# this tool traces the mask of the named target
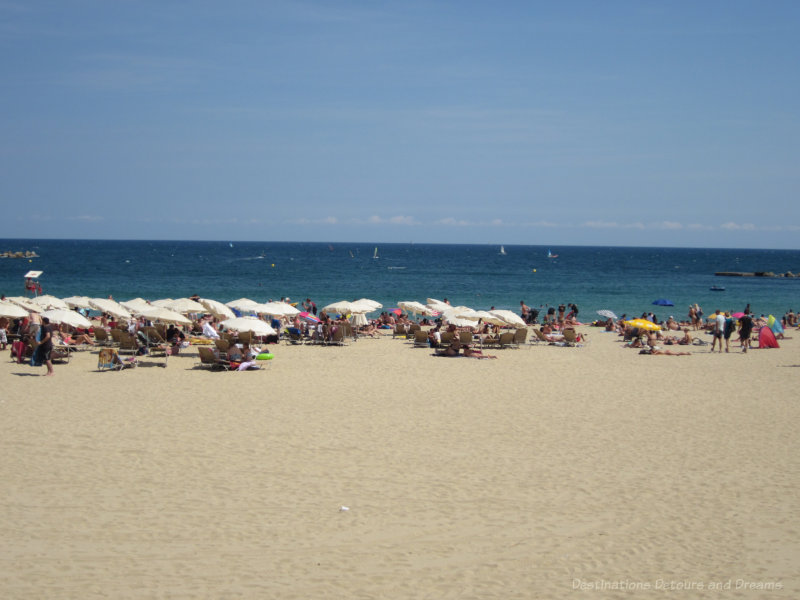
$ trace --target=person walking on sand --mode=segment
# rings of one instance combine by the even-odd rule
[[[742,348],[742,352],[746,353],[750,345],[750,338],[753,327],[753,323],[748,307],[745,311],[743,316],[740,320],[740,327],[739,331],[740,337],[740,341]]]
[[[46,376],[54,376],[54,371],[51,357],[52,349],[52,329],[49,323],[49,318],[45,317],[42,317],[41,340],[36,350],[38,353],[39,360],[46,365],[47,369]]]
[[[723,338],[725,327],[725,317],[718,308],[715,312],[714,320],[712,326],[712,334],[713,338],[711,350],[712,354],[717,343],[719,343],[719,352],[722,353],[723,349]]]

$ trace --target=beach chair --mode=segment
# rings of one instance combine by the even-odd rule
[[[536,345],[544,343],[545,344],[551,344],[552,342],[548,340],[544,333],[539,329],[534,328],[533,331],[534,335],[531,340],[531,343]]]
[[[96,326],[94,328],[94,338],[98,346],[108,346],[112,344],[112,340],[109,336],[107,332],[102,327]]]
[[[304,343],[303,335],[300,329],[295,327],[287,327],[287,333],[286,340],[291,344],[296,345]]]
[[[473,335],[471,331],[462,330],[458,332],[458,336],[459,340],[462,344],[471,344],[473,340]]]
[[[515,333],[513,342],[516,348],[519,348],[526,343],[528,332],[528,328],[518,328]]]
[[[99,350],[98,359],[98,370],[103,371],[107,369],[116,370],[122,370],[127,367],[130,368],[135,368],[137,365],[137,360],[135,356],[124,359],[120,357],[116,349],[112,348],[103,348]]]
[[[248,332],[238,332],[238,343],[243,344],[248,344],[248,345],[252,344],[254,336],[252,332],[246,331]]]
[[[493,348],[499,346],[499,337],[494,337],[490,335],[486,335],[485,337],[481,339],[481,348]]]
[[[216,348],[220,355],[226,355],[230,347],[230,342],[226,339],[215,339],[214,344]]]
[[[577,346],[578,344],[577,334],[575,330],[567,328],[563,330],[564,341],[567,346]]]
[[[340,324],[341,328],[342,327],[345,338],[351,338],[355,341],[357,341],[357,334],[351,323],[347,322]]]
[[[403,339],[407,339],[407,333],[405,325],[401,324],[397,324],[394,329],[392,334],[392,338],[398,337],[402,337]]]
[[[198,346],[198,352],[200,360],[200,367],[214,369],[219,368],[225,370],[230,370],[230,361],[223,358],[219,357],[215,350],[207,346]]]
[[[514,347],[514,340],[515,332],[506,332],[499,335],[498,346],[501,349],[505,349]]]
[[[444,347],[449,346],[452,342],[455,336],[453,332],[446,331],[441,333],[441,346]]]
[[[344,341],[344,331],[342,327],[336,327],[332,333],[330,339],[327,343],[327,345],[337,345],[342,346],[346,345]]]
[[[421,329],[414,332],[413,347],[417,348],[422,347],[426,348],[429,347],[428,332]]]

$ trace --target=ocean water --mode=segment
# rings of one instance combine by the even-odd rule
[[[584,321],[595,319],[597,309],[637,315],[653,310],[659,318],[686,316],[690,303],[699,303],[709,315],[715,308],[741,310],[749,303],[756,313],[782,315],[789,309],[800,309],[800,278],[747,278],[715,277],[717,271],[800,273],[800,250],[756,250],[561,246],[505,246],[505,256],[496,245],[472,245],[252,242],[49,240],[0,240],[0,251],[32,250],[41,256],[32,260],[0,258],[0,292],[8,296],[24,295],[23,276],[30,269],[44,271],[40,279],[44,292],[61,297],[81,295],[127,300],[139,296],[149,299],[186,297],[195,294],[225,302],[245,296],[260,302],[287,296],[296,302],[310,296],[320,307],[337,300],[369,297],[390,308],[403,300],[449,299],[452,305],[463,304],[479,309],[502,308],[518,311],[520,299],[533,308],[575,302]],[[652,306],[659,297],[674,301],[675,307]],[[709,290],[714,285],[726,287],[722,293]],[[559,256],[548,259],[548,249]]]

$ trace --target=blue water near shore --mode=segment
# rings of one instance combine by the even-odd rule
[[[320,307],[337,300],[369,297],[389,307],[402,300],[424,301],[431,296],[483,310],[493,306],[518,311],[520,299],[532,307],[574,302],[579,306],[582,320],[592,320],[598,308],[635,316],[652,309],[659,318],[686,316],[689,304],[698,302],[708,314],[716,308],[742,310],[749,302],[756,313],[782,315],[789,309],[800,309],[800,278],[735,278],[714,276],[717,271],[800,273],[800,250],[647,248],[564,246],[551,248],[557,258],[547,258],[547,246],[505,246],[506,254],[500,254],[500,246],[474,245],[251,242],[51,240],[0,240],[0,251],[32,250],[41,256],[32,260],[0,258],[0,292],[8,296],[24,295],[23,276],[29,269],[41,270],[43,291],[60,297],[83,295],[125,300],[140,296],[149,299],[186,297],[195,294],[225,302],[245,296],[260,302],[288,296],[295,302],[310,296]],[[675,307],[652,306],[652,301],[661,297],[674,301]],[[722,293],[709,290],[714,285],[727,288]],[[379,258],[372,258],[377,245]]]

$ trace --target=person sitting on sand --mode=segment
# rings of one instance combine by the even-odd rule
[[[470,357],[478,359],[497,359],[497,356],[493,355],[484,355],[481,350],[477,350],[473,349],[470,345],[465,345],[463,349],[463,356]]]
[[[443,350],[437,350],[436,354],[440,356],[446,356],[450,357],[454,356],[458,356],[462,345],[458,337],[454,337],[451,343],[448,347]]]
[[[678,339],[678,344],[683,345],[693,345],[693,338],[688,327],[683,328],[684,335],[679,341]]]
[[[690,352],[675,352],[671,350],[662,348],[658,346],[652,347],[647,347],[641,350],[640,354],[660,355],[681,356],[686,355],[690,355]]]

